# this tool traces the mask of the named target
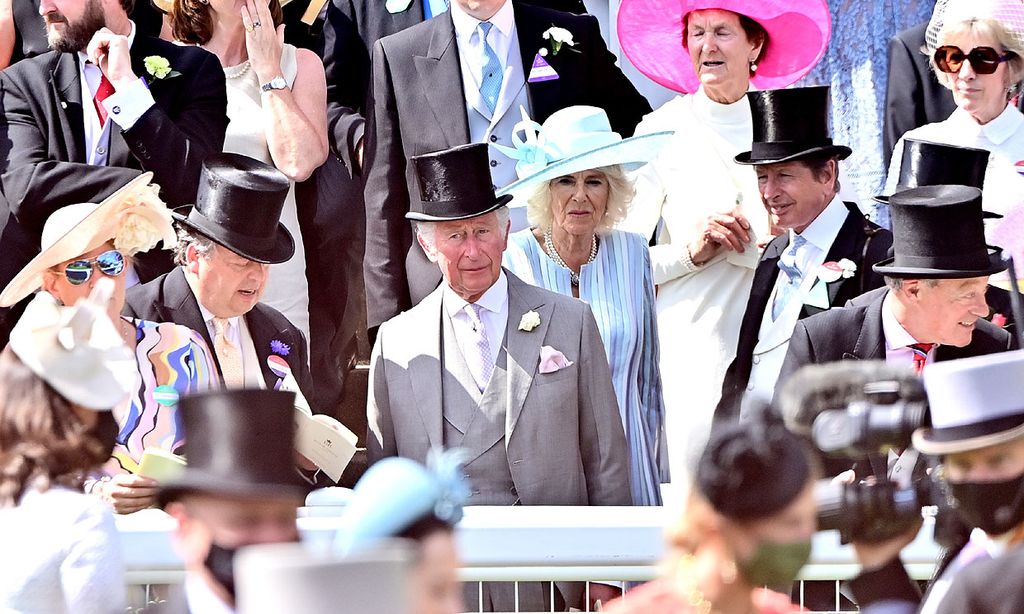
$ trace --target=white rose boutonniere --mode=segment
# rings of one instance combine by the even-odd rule
[[[841,275],[843,279],[853,277],[857,270],[857,265],[852,261],[846,258],[843,258],[837,263],[841,270]]]
[[[168,60],[162,56],[148,56],[144,58],[144,66],[147,73],[155,79],[162,80],[180,76],[181,73],[173,70]]]
[[[540,315],[535,311],[531,310],[523,315],[519,323],[518,328],[519,330],[528,332],[531,331],[541,324]]]
[[[817,277],[826,283],[831,283],[841,279],[845,279],[853,277],[857,269],[856,264],[849,259],[843,258],[837,262],[833,261],[823,263],[819,269]]]
[[[576,44],[571,32],[563,28],[553,26],[542,33],[542,37],[547,41],[550,47],[550,53],[553,57],[558,54],[564,45],[574,51],[579,51],[572,49]],[[549,51],[546,47],[539,50],[540,55],[547,56]]]

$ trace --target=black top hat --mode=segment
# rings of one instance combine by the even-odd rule
[[[987,276],[1005,270],[1000,249],[986,246],[981,204],[982,191],[977,188],[953,185],[936,185],[914,188],[896,193],[890,199],[894,240],[893,245],[895,256],[874,265],[873,271],[886,276],[905,278],[958,279]]]
[[[899,180],[895,190],[897,192],[912,188],[933,185],[962,185],[982,189],[990,153],[986,150],[907,139],[904,143]],[[880,195],[873,198],[879,202],[888,203],[890,196]]]
[[[178,208],[172,214],[179,223],[205,236],[247,259],[263,263],[279,263],[289,260],[294,253],[294,242],[288,230],[279,221],[290,186],[288,178],[274,167],[249,157],[237,154],[224,153],[211,155],[204,160],[196,201],[188,215],[184,215],[185,207]]]
[[[177,478],[162,485],[159,496],[161,506],[188,492],[203,492],[233,496],[256,497],[303,497],[308,490],[299,480],[294,461],[294,393],[274,390],[247,389],[243,390],[226,390],[183,396],[179,403],[186,436],[187,467]]]
[[[797,160],[813,156],[834,156],[841,160],[853,153],[849,147],[833,144],[828,127],[829,86],[769,90],[748,92],[747,97],[752,111],[753,127],[753,141],[751,151],[738,154],[734,159],[739,164],[770,164]]]
[[[504,206],[512,199],[511,195],[496,197],[489,170],[488,145],[480,143],[474,143],[411,158],[417,175],[420,188],[420,211],[411,211],[406,214],[407,219],[419,221],[447,221],[467,219],[485,214]]]

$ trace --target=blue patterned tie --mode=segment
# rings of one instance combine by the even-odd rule
[[[503,71],[497,54],[487,41],[487,37],[494,24],[484,21],[479,24],[479,33],[484,52],[482,77],[479,92],[492,115],[496,107],[498,96],[500,92],[503,76]]]
[[[791,265],[786,263],[783,258],[779,258],[778,265],[779,269],[787,276],[787,283],[781,287],[776,296],[772,312],[772,317],[773,321],[777,319],[784,309],[787,303],[800,287],[802,280],[802,274],[796,265],[796,257],[800,248],[807,242],[805,238],[798,234],[794,234],[794,239],[788,251],[792,258],[793,264]]]

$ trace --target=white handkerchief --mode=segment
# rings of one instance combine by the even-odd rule
[[[406,10],[410,5],[412,0],[386,0],[385,6],[388,12],[392,14],[400,13]]]

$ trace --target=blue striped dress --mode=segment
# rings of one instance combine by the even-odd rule
[[[651,268],[647,245],[640,235],[615,230],[599,236],[600,244],[595,261],[581,267],[579,297],[591,306],[606,350],[630,455],[631,492],[634,505],[661,505],[660,483],[668,480],[668,466],[663,427],[664,410],[659,369],[659,349]],[[543,250],[529,228],[511,235],[503,260],[503,265],[525,282],[572,297],[569,271],[556,264]]]

